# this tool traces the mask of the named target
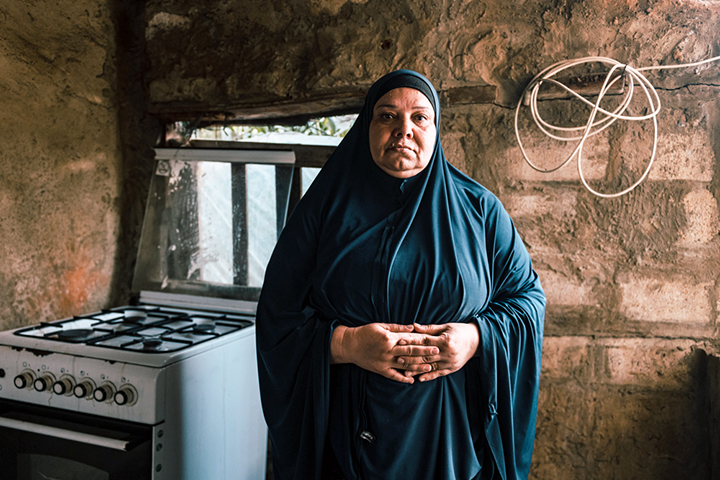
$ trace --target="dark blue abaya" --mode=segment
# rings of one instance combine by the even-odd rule
[[[324,454],[333,451],[347,479],[461,479],[527,479],[533,447],[539,382],[545,298],[527,252],[509,216],[495,196],[446,162],[438,134],[432,159],[422,172],[406,181],[390,176],[377,167],[369,153],[368,133],[373,107],[386,83],[404,75],[428,84],[439,133],[440,110],[437,93],[426,78],[406,69],[388,74],[371,87],[360,115],[293,213],[269,262],[257,314],[257,341],[261,394],[272,445],[275,479],[320,479]],[[335,325],[353,327],[375,322],[437,324],[452,322],[476,322],[481,336],[477,355],[458,371],[429,382],[399,383],[351,364],[329,365],[330,339]]]

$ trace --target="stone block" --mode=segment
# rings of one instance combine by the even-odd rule
[[[660,388],[670,388],[677,389],[684,388],[688,383],[691,376],[692,363],[690,359],[694,353],[695,340],[675,340],[635,338],[615,338],[597,340],[597,354],[598,360],[594,377],[601,382],[616,385],[627,385]]]
[[[448,132],[447,134],[443,134],[442,141],[443,150],[447,159],[457,168],[469,175],[470,175],[462,142],[464,136],[462,133],[452,132]]]
[[[559,381],[573,379],[577,379],[587,383],[591,375],[591,363],[590,347],[592,340],[588,337],[564,336],[566,337],[545,337],[543,342],[542,375],[543,381]]]
[[[712,319],[713,313],[711,297],[713,282],[703,282],[689,276],[668,276],[660,273],[650,276],[632,273],[619,281],[619,287],[622,298],[620,307],[621,313],[629,319],[644,322],[660,322],[694,324],[708,324]]]
[[[186,16],[178,15],[165,12],[158,12],[152,16],[152,18],[148,21],[145,35],[147,40],[151,40],[159,31],[176,29],[187,30],[190,26],[190,19]]]
[[[551,193],[533,194],[516,194],[505,198],[503,202],[506,209],[512,218],[528,217],[533,218],[548,215],[560,218],[574,218],[576,214],[577,195],[575,191],[560,190],[556,190]]]
[[[594,479],[693,479],[710,478],[706,461],[710,451],[708,420],[703,394],[692,388],[663,390],[659,389],[647,390],[627,388],[613,389],[598,389],[593,412],[593,429],[586,439],[590,457],[587,475],[576,478]]]
[[[695,127],[689,134],[675,134],[667,133],[658,135],[658,144],[655,162],[649,174],[649,180],[686,180],[708,182],[712,181],[714,170],[715,157],[712,145],[712,141],[707,131]]]
[[[535,442],[530,477],[535,480],[576,480],[585,477],[588,467],[588,461],[591,457],[590,444],[588,440],[592,433],[592,421],[593,395],[592,391],[585,389],[579,384],[541,383]]]
[[[521,137],[526,154],[532,163],[537,167],[545,170],[554,168],[561,164],[574,149],[577,142],[565,144],[546,137],[524,137],[521,129]],[[512,158],[517,160],[509,162],[507,175],[511,178],[522,180],[544,182],[580,182],[577,165],[577,155],[568,164],[556,171],[548,173],[541,172],[534,169],[523,159],[521,150],[517,148],[512,150]],[[583,162],[582,166],[583,174],[587,180],[599,180],[604,177],[609,154],[609,146],[607,136],[604,132],[588,139],[583,148],[582,154]]]
[[[719,220],[717,201],[711,192],[704,188],[689,192],[683,199],[683,203],[687,217],[687,225],[678,243],[682,246],[688,247],[706,244],[717,238],[720,233],[720,218]]]
[[[552,271],[541,270],[538,266],[537,271],[541,279],[542,285],[546,295],[548,305],[561,306],[599,306],[598,300],[593,293],[593,287],[595,283],[580,282],[576,278]]]

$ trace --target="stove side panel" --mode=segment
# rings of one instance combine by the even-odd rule
[[[165,440],[163,446],[165,464],[162,469],[169,479],[192,480],[202,478],[244,480],[265,478],[267,443],[267,430],[260,403],[255,346],[255,326],[246,328],[247,334],[237,339],[167,367],[167,393],[165,397]]]

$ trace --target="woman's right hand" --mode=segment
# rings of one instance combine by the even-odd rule
[[[402,383],[414,383],[414,377],[405,375],[400,371],[402,364],[398,362],[399,358],[397,348],[400,341],[405,339],[405,343],[416,343],[408,340],[417,335],[413,333],[414,327],[410,325],[374,323],[356,327],[336,326],[331,337],[330,360],[331,364],[352,363],[362,368]],[[420,346],[416,344],[412,348],[412,356],[429,356],[436,355],[440,352],[436,346]],[[408,351],[406,346],[403,352],[406,356]]]

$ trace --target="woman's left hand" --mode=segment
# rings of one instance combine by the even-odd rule
[[[477,326],[473,323],[446,323],[448,324],[414,325],[414,332],[422,335],[421,343],[413,341],[412,344],[418,344],[438,347],[439,353],[433,356],[414,357],[410,356],[402,357],[406,376],[414,376],[419,375],[418,380],[422,382],[432,380],[456,372],[466,364],[476,353],[479,343],[479,332]],[[401,341],[400,346],[405,342]]]

